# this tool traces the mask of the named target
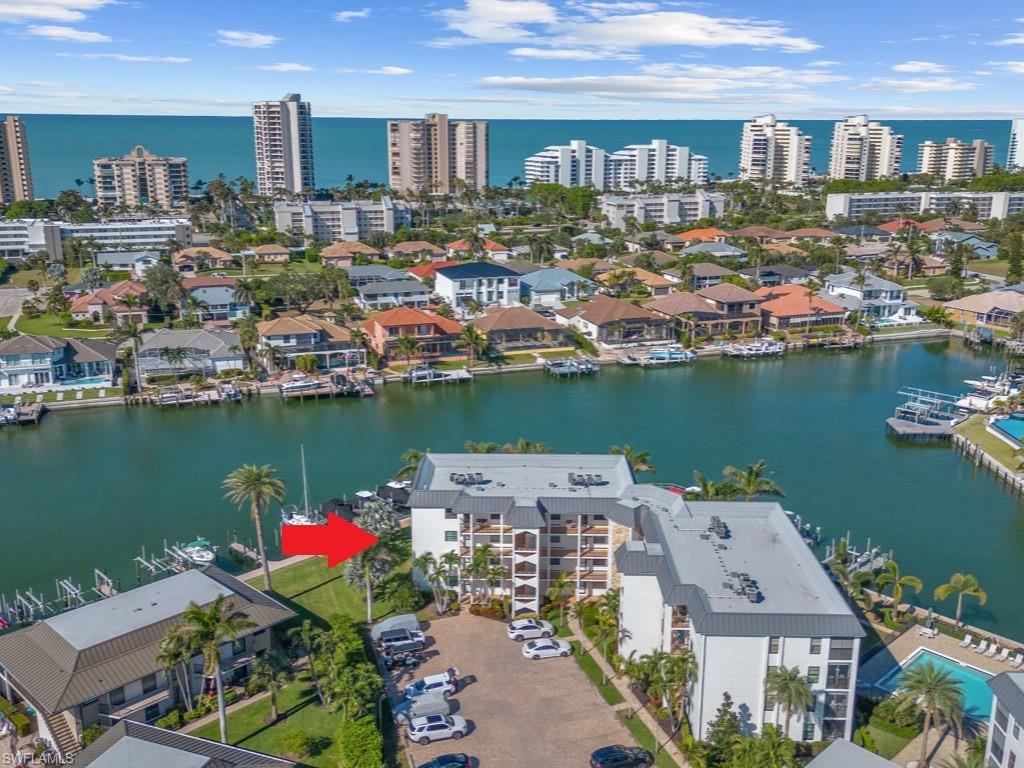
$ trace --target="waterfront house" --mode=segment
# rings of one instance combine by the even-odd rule
[[[119,720],[74,758],[74,765],[83,768],[296,768],[296,763],[285,759],[222,743],[160,728],[143,722]]]
[[[566,301],[584,299],[592,296],[596,287],[596,283],[568,270],[558,267],[552,267],[539,270],[520,276],[520,297],[522,302],[530,306],[557,306]]]
[[[358,265],[341,267],[346,272],[350,284],[355,288],[372,283],[377,283],[389,281],[408,281],[409,275],[404,272],[393,268],[385,264],[372,264],[370,265]]]
[[[836,739],[824,750],[807,764],[806,768],[897,768],[897,764],[883,758],[877,754],[844,739]]]
[[[209,331],[200,329],[183,330],[159,329],[144,332],[138,355],[139,370],[143,376],[166,375],[188,376],[193,375],[214,376],[227,370],[241,370],[246,368],[246,360],[237,334],[220,330]]]
[[[399,338],[410,335],[420,344],[419,348],[414,356],[422,359],[451,354],[454,350],[454,344],[462,330],[462,326],[456,321],[423,310],[406,307],[398,307],[374,315],[361,324],[368,337],[371,347],[379,355],[385,358],[395,357]]]
[[[627,236],[624,240],[627,251],[631,253],[638,253],[649,250],[661,250],[670,252],[681,250],[685,245],[685,241],[678,235],[660,231],[646,231]]]
[[[484,333],[491,344],[497,351],[506,352],[532,348],[569,346],[572,342],[571,336],[565,327],[550,319],[541,315],[526,307],[496,307],[488,309],[481,315],[468,323]]]
[[[985,765],[991,768],[1012,768],[1024,758],[1024,735],[1021,730],[1024,726],[1024,672],[1016,671],[1007,671],[990,678],[987,683],[993,694],[992,711],[986,740]]]
[[[475,301],[484,306],[496,305],[509,306],[519,303],[520,289],[519,285],[520,277],[517,273],[498,264],[487,262],[469,262],[437,270],[435,277],[434,291],[439,297],[458,311],[464,311],[471,302]]]
[[[236,266],[235,256],[222,249],[210,246],[195,246],[176,251],[171,257],[171,264],[176,271],[186,274],[193,274],[200,271],[209,270],[229,269]]]
[[[252,256],[260,263],[273,264],[288,263],[291,258],[291,253],[289,249],[277,243],[270,243],[257,246],[251,249]]]
[[[506,246],[485,236],[479,253],[474,253],[468,240],[464,238],[446,244],[447,258],[454,260],[461,260],[485,256],[496,261],[502,261],[514,257],[514,252]]]
[[[356,263],[357,259],[364,262],[373,261],[381,257],[380,251],[359,241],[347,241],[334,243],[323,248],[320,252],[321,261],[326,266],[331,266],[337,268],[349,267]]]
[[[773,287],[761,287],[755,293],[763,299],[760,305],[764,327],[774,331],[807,330],[828,326],[839,326],[843,324],[847,312],[845,308],[816,294],[808,296],[806,287],[799,285],[778,285]]]
[[[293,368],[296,357],[314,355],[320,360],[321,367],[328,368],[339,365],[352,366],[365,364],[365,351],[351,340],[351,334],[348,329],[313,315],[305,314],[296,316],[284,316],[256,324],[262,350],[272,349],[276,351],[275,357],[287,368]]]
[[[937,249],[947,253],[951,247],[963,244],[969,245],[972,249],[974,254],[972,258],[977,259],[996,259],[999,255],[998,245],[985,240],[974,233],[943,230],[929,236],[935,241]]]
[[[855,270],[844,266],[842,273],[825,276],[821,294],[823,298],[838,304],[850,311],[858,311],[863,321],[892,320],[899,322],[915,322],[919,320],[916,303],[907,300],[907,290],[898,284],[884,279],[870,273],[864,273],[863,285]]]
[[[1013,316],[1024,311],[1024,294],[1015,290],[999,289],[979,294],[971,295],[947,302],[943,305],[953,320],[958,324],[987,326],[996,329],[1008,329]]]
[[[639,267],[618,269],[614,271],[601,274],[596,279],[608,293],[615,295],[628,295],[635,286],[640,285],[644,286],[652,296],[659,296],[668,294],[672,289],[673,281],[664,276]]]
[[[761,316],[759,307],[764,299],[755,293],[731,283],[721,283],[696,291],[696,295],[708,302],[720,313],[723,326],[726,332],[737,333],[744,335],[759,333],[761,328]]]
[[[730,235],[724,230],[714,227],[708,227],[704,228],[698,228],[685,231],[676,235],[687,244],[694,244],[700,242],[725,242]]]
[[[141,279],[149,268],[160,262],[160,254],[156,251],[147,250],[143,251],[98,251],[93,256],[93,260],[97,268],[130,273],[133,278]]]
[[[752,267],[739,270],[741,276],[754,282],[758,285],[764,287],[771,287],[779,285],[804,285],[811,277],[811,273],[806,270],[783,264],[758,267]]]
[[[420,261],[431,262],[442,261],[446,259],[446,254],[445,250],[429,242],[421,240],[412,240],[394,244],[387,249],[388,255],[393,258],[410,258]]]
[[[249,305],[238,300],[235,295],[236,280],[229,277],[198,276],[183,278],[182,283],[187,296],[200,303],[199,308],[193,311],[204,320],[234,320],[249,315]]]
[[[147,289],[143,284],[128,279],[103,288],[79,296],[72,301],[69,312],[74,320],[101,323],[106,322],[107,316],[112,316],[114,324],[118,326],[145,323],[147,318],[147,308],[144,302]],[[125,296],[134,296],[134,306],[130,307],[121,302]]]
[[[643,303],[644,308],[673,321],[676,333],[688,333],[698,337],[703,336],[709,337],[725,334],[729,328],[723,313],[710,301],[692,292],[675,292]]]
[[[430,300],[430,289],[420,282],[413,279],[402,279],[367,283],[359,286],[357,290],[356,303],[365,310],[382,309],[397,306],[426,307]]]
[[[19,335],[0,342],[0,392],[7,394],[18,394],[36,391],[60,390],[71,387],[108,387],[113,384],[116,368],[116,345],[93,339],[76,339],[29,335]]]
[[[557,322],[578,331],[591,340],[605,345],[616,346],[667,341],[673,338],[672,322],[667,318],[626,301],[597,293],[589,302],[555,311]]]
[[[691,281],[693,290],[695,291],[721,283],[725,277],[733,277],[739,274],[732,270],[717,264],[709,262],[698,262],[689,265],[689,270],[692,276]]]
[[[245,615],[255,625],[233,641],[221,644],[219,649],[226,682],[232,685],[246,680],[254,660],[271,648],[270,628],[295,616],[294,611],[214,566],[179,573],[57,615],[0,637],[0,693],[10,702],[33,709],[33,720],[39,736],[52,742],[63,755],[75,755],[87,727],[125,720],[153,722],[178,704],[178,694],[173,675],[160,658],[160,645],[168,630],[182,622],[182,615],[191,603],[204,607],[223,595],[230,608]],[[198,652],[186,665],[193,693],[204,690],[203,659]]]
[[[728,243],[713,241],[692,244],[683,249],[682,256],[689,257],[723,259],[743,262],[747,260],[747,252],[743,249]]]

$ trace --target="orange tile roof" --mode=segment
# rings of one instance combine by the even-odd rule
[[[470,247],[467,239],[464,238],[448,243],[446,247],[450,250],[460,252],[470,252]],[[508,247],[488,238],[484,238],[483,243],[484,250],[495,252],[508,250]]]
[[[649,287],[659,287],[670,286],[675,283],[663,276],[638,267],[631,268],[625,268],[603,273],[595,277],[596,280],[603,283],[607,282],[611,276],[620,272],[630,272],[637,281]]]
[[[765,299],[760,305],[760,309],[776,317],[802,317],[811,315],[830,314],[844,314],[846,309],[817,295],[808,299],[805,286],[789,284],[772,287],[761,287],[755,293]]]
[[[916,221],[909,219],[896,219],[879,225],[877,228],[890,233],[896,233],[902,229],[907,229],[911,228],[920,229],[921,225]]]
[[[765,226],[757,225],[750,225],[734,231],[730,234],[733,236],[744,237],[779,239],[788,237],[786,232]]]
[[[457,266],[460,262],[454,261],[445,261],[418,265],[408,269],[409,274],[421,279],[433,278],[438,270],[453,266]]]
[[[372,332],[373,326],[378,325],[387,327],[432,324],[438,327],[445,334],[456,334],[462,332],[462,325],[451,319],[417,309],[406,307],[397,307],[385,311],[371,317],[363,323],[364,329]]]
[[[210,260],[219,261],[229,261],[233,259],[232,255],[228,252],[219,248],[208,246],[194,246],[176,251],[172,256],[172,262],[177,263],[182,260],[189,259],[196,259],[204,256]]]
[[[182,280],[183,287],[189,291],[200,288],[225,286],[226,287],[234,287],[236,283],[235,279],[230,277],[196,276],[198,277],[187,277]]]
[[[721,229],[714,227],[698,228],[683,232],[676,236],[688,242],[695,240],[703,242],[709,242],[729,237],[729,233]]]
[[[253,247],[253,252],[258,255],[265,255],[269,254],[274,255],[287,255],[291,252],[282,245],[275,243],[270,243]]]
[[[788,231],[786,234],[792,238],[813,238],[832,239],[839,236],[833,231],[818,227],[805,227]]]
[[[102,288],[94,292],[81,295],[71,304],[70,312],[87,312],[90,305],[101,304],[115,311],[129,311],[120,302],[121,298],[129,293],[139,297],[145,295],[147,289],[140,283],[129,280],[124,280],[116,283],[106,288]],[[139,311],[138,307],[131,311]]]

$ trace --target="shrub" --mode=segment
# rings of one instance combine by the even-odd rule
[[[871,713],[872,718],[886,721],[897,726],[902,727],[917,725],[921,718],[921,713],[916,706],[897,711],[897,700],[891,697],[884,700],[874,707]]]
[[[182,718],[185,723],[190,723],[202,717],[207,713],[200,708],[196,708],[192,710],[183,713]]]
[[[171,730],[178,730],[184,723],[181,710],[174,709],[169,712],[155,722],[155,726]]]
[[[105,730],[100,724],[94,724],[84,730],[82,736],[83,743],[87,746],[96,740]]]
[[[11,722],[19,736],[28,736],[32,730],[32,725],[31,718],[24,712],[18,709],[5,698],[0,697],[0,712]]]
[[[237,691],[233,689],[225,690],[224,697],[226,707],[236,702],[239,697]],[[215,699],[213,704],[212,709],[217,709],[216,700]]]
[[[909,740],[914,738],[921,733],[921,727],[918,723],[912,726],[899,726],[887,720],[872,716],[868,724],[878,729]]]
[[[367,716],[357,719],[349,720],[342,724],[339,735],[341,757],[340,764],[341,768],[383,768],[383,739],[372,717]]]
[[[864,748],[866,750],[877,754],[878,750],[877,746],[869,729],[867,726],[862,726],[855,731],[854,736],[853,743]]]

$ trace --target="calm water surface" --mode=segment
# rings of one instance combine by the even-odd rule
[[[282,404],[275,396],[231,407],[172,410],[115,408],[49,415],[41,426],[0,432],[0,593],[34,585],[53,595],[53,578],[68,576],[90,583],[92,567],[103,567],[128,581],[134,579],[132,561],[141,546],[204,535],[223,545],[233,527],[248,535],[247,515],[221,499],[220,480],[242,462],[273,463],[288,481],[291,501],[300,501],[299,443],[305,444],[312,498],[350,494],[392,476],[406,447],[457,451],[466,440],[510,441],[524,435],[565,452],[602,452],[613,444],[629,443],[651,452],[659,481],[689,482],[695,468],[714,475],[727,463],[739,466],[765,457],[787,495],[784,504],[836,537],[851,529],[855,543],[866,539],[895,550],[903,570],[923,577],[926,589],[917,602],[930,606],[930,591],[955,569],[975,573],[990,595],[986,607],[967,600],[966,620],[1024,639],[1019,587],[1024,580],[1024,519],[1021,502],[985,474],[978,474],[946,445],[902,445],[886,438],[883,424],[899,400],[895,392],[904,384],[949,391],[965,390],[962,380],[989,371],[993,359],[976,356],[953,342],[883,344],[852,354],[805,353],[768,361],[700,360],[690,368],[652,371],[606,367],[598,377],[570,382],[530,373],[482,377],[471,384],[425,389],[389,384],[373,399]]]

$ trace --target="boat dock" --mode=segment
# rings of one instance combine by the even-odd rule
[[[887,431],[894,436],[901,439],[932,440],[949,440],[953,434],[953,427],[963,418],[957,404],[959,399],[954,395],[911,387],[904,387],[898,393],[908,399],[896,408],[893,416],[886,420]]]
[[[749,343],[735,343],[721,346],[720,350],[723,356],[737,358],[750,359],[783,355],[788,347],[785,343],[772,340],[763,340]]]
[[[341,373],[333,373],[327,376],[319,377],[307,377],[303,375],[298,375],[277,385],[278,391],[282,398],[303,400],[310,398],[317,400],[323,397],[329,398],[342,397],[366,397],[374,395],[374,390],[366,379],[347,376]]]
[[[441,370],[426,364],[410,368],[405,375],[406,380],[413,384],[459,383],[473,380],[473,372],[467,367],[451,370]]]
[[[587,357],[579,358],[565,358],[549,360],[545,361],[544,367],[547,372],[558,377],[575,377],[592,374],[596,374],[600,368],[597,362]]]
[[[824,349],[837,351],[841,351],[862,348],[866,343],[865,337],[858,334],[847,334],[842,336],[826,335],[805,335],[803,339],[802,345],[805,349],[810,348]]]
[[[28,424],[38,424],[46,408],[42,402],[37,401],[30,403],[16,402],[12,405],[5,405],[0,408],[0,426],[16,426]]]

